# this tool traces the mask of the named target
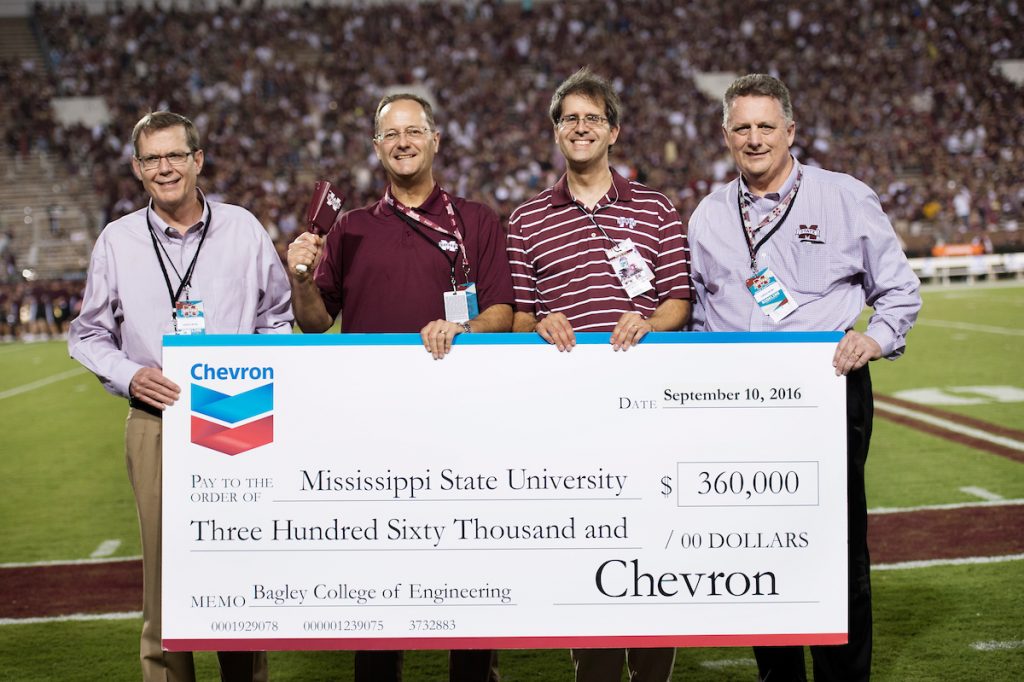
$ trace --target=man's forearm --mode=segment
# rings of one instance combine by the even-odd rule
[[[292,277],[292,306],[296,321],[300,329],[305,333],[321,333],[330,328],[334,321],[327,311],[315,282],[311,278],[301,283]]]
[[[512,332],[534,332],[537,325],[537,319],[533,314],[524,312],[515,312],[514,315],[512,327]]]
[[[668,299],[660,304],[648,319],[654,331],[680,331],[689,319],[691,308],[689,301],[678,299]]]
[[[507,332],[513,329],[513,315],[512,306],[505,304],[495,304],[486,309],[470,321],[470,327],[474,333],[499,332]]]

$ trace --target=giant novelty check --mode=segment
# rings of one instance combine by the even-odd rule
[[[613,352],[606,335],[582,334],[572,352],[562,354],[532,334],[463,335],[443,361],[434,361],[414,335],[218,336],[165,337],[164,371],[183,388],[181,400],[165,413],[163,468],[163,644],[168,650],[522,648],[843,643],[847,632],[845,385],[830,367],[838,333],[654,334],[629,352]]]

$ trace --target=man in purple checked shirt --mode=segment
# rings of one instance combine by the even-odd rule
[[[700,202],[690,219],[691,277],[696,295],[692,327],[704,331],[844,331],[833,358],[834,373],[847,376],[849,597],[849,642],[844,646],[811,646],[815,682],[869,680],[872,643],[871,602],[864,471],[872,427],[873,403],[868,362],[883,357],[891,360],[901,356],[921,305],[918,279],[913,273],[874,191],[849,175],[803,165],[789,153],[797,132],[788,88],[778,79],[758,73],[736,79],[723,98],[723,137],[741,175]],[[807,681],[802,647],[754,647],[761,679],[770,682]],[[864,334],[853,327],[866,303],[875,309]]]
[[[106,390],[129,401],[126,435],[126,462],[137,505],[142,541],[144,582],[141,660],[144,681],[195,681],[192,652],[164,652],[161,647],[161,469],[162,411],[179,399],[180,387],[163,375],[160,365],[163,334],[220,333],[291,333],[290,284],[266,230],[250,212],[237,206],[208,200],[196,186],[204,158],[197,130],[189,119],[167,111],[144,115],[133,130],[132,170],[151,198],[148,205],[107,225],[94,246],[80,315],[70,324],[69,353],[97,376]],[[266,654],[261,652],[218,652],[223,680],[267,680]]]

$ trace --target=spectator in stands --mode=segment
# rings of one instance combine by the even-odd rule
[[[195,681],[192,652],[164,652],[161,645],[161,459],[162,411],[178,399],[181,389],[161,371],[161,344],[164,333],[290,333],[292,319],[287,276],[265,231],[251,213],[239,207],[206,199],[195,185],[205,162],[197,131],[191,120],[168,111],[145,115],[132,129],[132,170],[151,198],[148,205],[105,226],[94,248],[81,314],[72,323],[68,343],[71,356],[93,371],[108,391],[129,401],[125,448],[129,474],[136,500],[142,536],[144,584],[141,656],[144,681]],[[267,680],[266,654],[249,652],[219,652],[222,680]],[[184,324],[182,310],[192,306],[204,307],[205,328]]]
[[[45,69],[12,69],[14,121],[28,148],[39,135],[76,165],[99,159],[115,177],[125,145],[117,133],[132,123],[136,111],[152,106],[150,80],[154,74],[177,74],[186,86],[166,89],[171,103],[201,102],[219,159],[210,158],[211,188],[253,209],[267,223],[274,198],[294,217],[301,211],[303,199],[261,176],[268,168],[278,178],[311,172],[338,181],[356,206],[370,202],[382,189],[368,162],[372,151],[361,136],[335,132],[359,129],[386,82],[420,83],[451,108],[445,131],[453,162],[439,161],[439,172],[458,193],[495,204],[501,216],[559,177],[561,167],[540,124],[521,124],[523,112],[539,110],[558,65],[586,58],[591,64],[615,63],[636,130],[663,132],[618,141],[623,166],[632,166],[637,178],[663,189],[686,215],[705,191],[724,179],[715,170],[723,166],[712,122],[715,104],[698,93],[694,79],[699,72],[754,68],[779,74],[803,93],[815,118],[806,122],[794,151],[804,162],[851,172],[879,189],[884,208],[898,221],[912,221],[931,197],[930,178],[964,184],[977,175],[974,201],[993,195],[1001,222],[1020,221],[1024,145],[1006,144],[1023,133],[1024,93],[992,68],[995,60],[1012,57],[1024,23],[1019,3],[924,3],[907,8],[890,0],[826,1],[781,14],[753,0],[725,5],[675,5],[665,11],[651,11],[651,3],[612,1],[598,4],[540,3],[525,9],[520,4],[394,3],[386,7],[334,6],[267,10],[261,5],[192,12],[143,7],[117,8],[108,15],[90,15],[77,6],[37,9],[56,77],[51,84]],[[46,102],[56,89],[61,94],[108,93],[117,121],[109,127],[65,129],[59,141]],[[109,211],[124,198],[112,217],[131,211],[140,199],[133,185],[122,192],[95,173],[98,189],[114,188],[104,207]],[[619,59],[620,41],[641,41],[659,60]],[[158,49],[165,35],[190,36],[190,50],[169,57]],[[340,50],[338,45],[370,45],[379,34],[403,34],[403,46],[377,46],[372,50]],[[733,16],[742,16],[741,35],[771,35],[771,40],[734,40]],[[952,210],[926,225],[941,230],[956,229]],[[939,201],[948,206],[953,196],[943,188]],[[23,125],[19,113],[39,119]],[[282,228],[282,243],[296,236]],[[860,84],[871,82],[870,97]]]
[[[849,644],[811,647],[815,682],[869,680],[872,647],[871,602],[864,470],[871,433],[873,406],[868,362],[881,358],[895,359],[901,355],[921,304],[918,282],[896,240],[894,231],[874,192],[853,177],[801,164],[790,153],[797,132],[789,91],[778,78],[754,73],[734,81],[723,98],[722,133],[741,176],[704,198],[689,221],[695,294],[694,329],[708,331],[845,331],[832,359],[836,375],[846,375],[848,440]],[[754,647],[761,680],[806,681],[802,647]],[[875,309],[864,334],[853,329],[866,301]],[[745,239],[721,226],[743,224]],[[784,303],[768,295],[773,289],[780,287]]]

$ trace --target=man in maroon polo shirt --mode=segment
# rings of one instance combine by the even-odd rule
[[[287,249],[295,318],[304,333],[327,331],[340,312],[343,333],[419,332],[425,349],[437,360],[450,352],[453,338],[460,333],[511,331],[513,293],[500,222],[492,208],[448,194],[433,181],[432,163],[441,141],[429,102],[413,94],[394,94],[382,99],[376,110],[374,148],[389,181],[384,197],[373,205],[341,214],[326,239],[310,233],[301,234]],[[490,651],[452,651],[450,658],[450,681],[466,682],[497,680],[496,655]],[[384,682],[401,680],[402,652],[356,652],[355,675],[357,682]]]
[[[507,246],[515,292],[514,331],[534,331],[561,351],[572,350],[576,331],[610,332],[613,348],[624,351],[638,343],[648,332],[680,330],[690,313],[689,252],[683,225],[676,210],[664,195],[623,177],[609,167],[609,150],[619,137],[620,100],[608,82],[584,67],[561,84],[553,96],[549,112],[554,126],[555,140],[566,161],[567,171],[558,182],[517,208],[510,218]]]
[[[608,332],[614,350],[625,350],[637,344],[648,332],[681,330],[690,313],[689,250],[679,214],[664,195],[626,179],[609,167],[609,150],[619,135],[620,100],[608,82],[584,67],[561,84],[553,96],[549,112],[554,126],[555,141],[566,160],[566,174],[554,185],[517,208],[511,216],[507,244],[515,292],[514,331],[534,331],[563,352],[575,346],[575,331]],[[674,661],[674,649],[576,649],[571,652],[578,682],[618,682],[625,662],[633,682],[663,682],[670,678]]]

